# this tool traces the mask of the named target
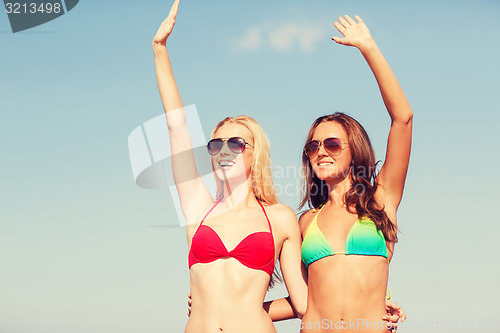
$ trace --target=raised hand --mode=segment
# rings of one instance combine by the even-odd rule
[[[356,21],[347,15],[343,17],[339,17],[338,22],[334,22],[334,25],[340,33],[344,36],[343,38],[335,36],[331,38],[339,44],[356,47],[360,49],[373,43],[374,43],[373,39],[367,27],[358,15],[355,16]]]
[[[166,45],[167,38],[169,37],[172,31],[175,24],[175,19],[177,15],[180,0],[176,0],[172,6],[169,14],[167,18],[163,21],[156,34],[153,40],[153,45],[157,44]]]

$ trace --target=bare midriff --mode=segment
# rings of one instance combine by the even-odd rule
[[[256,332],[269,333],[277,333],[268,313],[262,308],[269,281],[269,275],[264,271],[251,269],[244,266],[234,258],[226,257],[207,264],[199,263],[192,266],[190,270],[192,303],[191,312],[185,331],[187,333],[216,333],[220,332],[233,333],[252,333]]]
[[[315,262],[311,263],[308,269],[308,301],[307,309],[301,324],[301,333],[307,333],[344,332],[342,333],[355,332],[359,333],[368,332],[391,332],[386,327],[386,323],[382,321],[382,316],[386,314],[385,305],[385,298],[388,279],[388,263],[386,257],[337,254],[332,256],[325,257]]]

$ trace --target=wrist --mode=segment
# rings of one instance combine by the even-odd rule
[[[158,54],[162,54],[167,52],[166,45],[158,42],[153,41],[152,45],[153,51],[155,55]]]
[[[378,47],[377,46],[373,38],[370,38],[360,45],[358,48],[363,54],[367,54],[377,50]]]

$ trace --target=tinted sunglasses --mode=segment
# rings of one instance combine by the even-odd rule
[[[312,140],[306,143],[304,150],[307,157],[312,157],[317,154],[322,144],[326,151],[332,156],[336,156],[341,154],[342,150],[346,148],[342,145],[349,145],[346,143],[344,144],[340,139],[335,137],[331,137],[326,139],[322,142],[318,140]]]
[[[253,148],[253,146],[246,142],[243,138],[239,137],[233,137],[229,138],[219,138],[210,140],[207,145],[208,154],[212,155],[217,154],[222,148],[225,142],[227,142],[227,145],[230,151],[237,154],[240,154],[244,152],[247,145]]]

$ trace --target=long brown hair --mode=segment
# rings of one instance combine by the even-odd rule
[[[364,128],[353,118],[343,113],[338,112],[333,114],[320,117],[315,120],[311,126],[308,134],[306,142],[311,140],[318,125],[325,122],[336,122],[342,126],[348,135],[348,142],[352,157],[351,165],[347,175],[351,181],[351,186],[344,195],[344,201],[347,211],[358,214],[358,218],[365,217],[371,219],[382,232],[388,242],[397,242],[397,226],[391,222],[385,211],[384,207],[380,207],[374,197],[376,191],[378,186],[375,155],[371,142]],[[318,178],[313,171],[310,161],[303,149],[302,156],[302,171],[303,175],[302,188],[302,199],[299,208],[302,208],[307,203],[310,208],[317,208],[324,204],[328,201],[329,191],[325,181]]]

